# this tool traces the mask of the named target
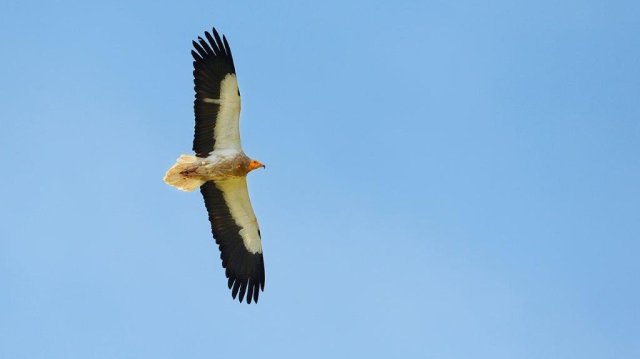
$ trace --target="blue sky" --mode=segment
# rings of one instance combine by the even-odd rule
[[[640,4],[632,1],[350,1],[191,2],[117,1],[91,3],[84,1],[8,2],[0,15],[0,97],[2,180],[0,191],[0,358],[330,358],[335,357],[494,358],[640,358],[640,97]],[[257,306],[232,302],[199,193],[185,194],[165,185],[160,178],[179,154],[190,152],[193,128],[190,41],[214,25],[227,35],[233,50],[243,99],[242,132],[245,152],[267,164],[267,169],[250,174],[250,192],[264,239],[267,285]]]

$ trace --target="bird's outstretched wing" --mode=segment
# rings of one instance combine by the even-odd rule
[[[209,181],[201,186],[201,192],[204,198],[210,221],[213,235],[221,251],[222,262],[234,300],[239,293],[239,301],[242,302],[246,292],[247,298],[247,303],[258,302],[259,290],[264,290],[265,275],[259,227],[249,199],[246,177],[234,177],[225,180]]]
[[[198,157],[206,157],[215,149],[241,149],[239,130],[240,97],[231,50],[225,36],[221,38],[214,27],[212,36],[209,32],[205,32],[205,39],[199,37],[198,42],[193,41],[194,48],[191,52],[194,59],[194,81],[196,94],[194,103],[195,121],[195,133],[193,145],[193,149]]]

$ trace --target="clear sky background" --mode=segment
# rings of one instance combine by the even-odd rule
[[[492,358],[639,358],[640,350],[640,5],[638,1],[215,1],[4,1],[0,18],[0,160],[0,358]],[[267,282],[257,306],[232,301],[200,194],[180,192],[162,183],[163,174],[181,153],[190,153],[193,133],[191,41],[214,25],[227,35],[234,53],[243,100],[242,131],[245,152],[267,164],[267,169],[250,174],[250,193],[263,233]]]

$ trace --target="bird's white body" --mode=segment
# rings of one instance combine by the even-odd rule
[[[165,182],[181,190],[190,192],[200,187],[204,182],[212,180],[222,180],[234,177],[243,177],[248,173],[244,170],[251,159],[241,150],[225,149],[223,150],[215,150],[207,157],[203,158],[191,155],[182,155],[177,159],[176,164],[167,171],[164,178]]]

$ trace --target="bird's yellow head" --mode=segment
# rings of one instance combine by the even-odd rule
[[[249,163],[248,168],[248,172],[249,172],[258,168],[266,168],[266,166],[262,163],[256,160],[251,160]]]

